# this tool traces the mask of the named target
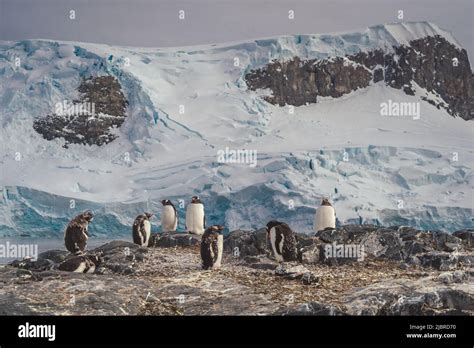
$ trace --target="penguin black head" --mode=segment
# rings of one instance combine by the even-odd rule
[[[275,220],[271,220],[273,221],[268,222],[266,226],[266,229],[268,233],[269,233],[272,228],[279,225],[283,224],[284,223]]]
[[[154,214],[146,212],[144,214],[148,220],[149,219],[154,215]]]
[[[322,201],[321,205],[324,206],[332,206],[331,203],[330,203],[328,198],[323,198]]]
[[[213,225],[209,227],[208,227],[206,231],[207,232],[216,232],[221,234],[224,229],[224,226],[220,225]]]
[[[192,203],[201,203],[201,201],[199,197],[200,196],[193,196],[191,202]]]
[[[81,214],[83,219],[84,219],[88,222],[91,222],[93,220],[94,216],[93,212],[89,210],[86,211]]]
[[[163,206],[169,205],[173,205],[171,201],[168,199],[164,199],[166,200],[162,200],[161,202]]]

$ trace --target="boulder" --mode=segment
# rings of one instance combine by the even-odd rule
[[[467,230],[462,230],[456,231],[453,233],[453,237],[454,236],[466,242],[466,243],[468,247],[472,247],[473,246],[474,238],[474,230],[470,229],[465,229]]]
[[[315,244],[311,244],[313,245],[306,246],[300,249],[298,253],[298,257],[300,262],[304,264],[315,264],[321,261],[321,252],[320,245]]]
[[[462,240],[459,238],[453,235],[443,232],[439,232],[437,231],[432,233],[433,241],[437,248],[437,249],[450,252],[460,249],[462,244]]]
[[[150,239],[149,246],[152,247],[163,247],[167,248],[172,247],[188,247],[198,245],[200,245],[201,239],[201,235],[192,234],[186,233],[175,232],[171,233],[157,233],[153,235]]]
[[[251,256],[255,256],[265,254],[270,250],[267,246],[266,229],[261,229],[252,232],[248,231],[238,230],[230,232],[224,239],[224,251],[232,254],[239,257]]]
[[[338,316],[345,315],[345,313],[335,306],[322,303],[318,302],[308,302],[291,307],[282,311],[278,311],[275,315],[291,316]]]

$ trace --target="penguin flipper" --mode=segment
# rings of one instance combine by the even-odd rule
[[[203,219],[203,226],[205,230],[206,227],[206,217],[204,214]]]
[[[213,253],[213,261],[212,259],[213,265],[217,260],[219,255],[218,240],[217,236],[213,236],[211,244],[211,246]]]

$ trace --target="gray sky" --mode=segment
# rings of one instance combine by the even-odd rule
[[[270,0],[107,0],[0,0],[0,40],[15,40],[31,38],[38,38],[105,43],[115,45],[140,46],[178,46],[231,41],[287,34],[299,34],[322,33],[362,29],[370,25],[397,21],[398,10],[404,10],[404,20],[426,20],[434,22],[442,28],[452,32],[457,39],[467,50],[472,64],[474,52],[473,35],[474,0]],[[69,10],[76,10],[76,20],[69,20]],[[185,10],[185,20],[178,20],[178,10]],[[288,20],[288,13],[290,9],[295,11],[295,17],[293,21]]]

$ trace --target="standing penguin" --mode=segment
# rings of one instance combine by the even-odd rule
[[[93,220],[94,214],[90,211],[86,211],[76,216],[76,217],[71,220],[66,229],[64,237],[66,249],[72,253],[81,253],[84,251],[89,237],[88,232],[88,227],[89,223]]]
[[[317,210],[314,219],[314,232],[318,232],[327,228],[336,228],[336,215],[335,210],[327,198],[323,198],[321,205]]]
[[[294,233],[289,226],[285,223],[273,220],[267,223],[267,234],[272,248],[273,254],[278,262],[297,261],[297,255],[296,238]]]
[[[153,215],[153,214],[145,212],[144,214],[137,216],[133,224],[132,230],[133,232],[133,242],[141,246],[148,246],[151,234],[151,224],[149,220]]]
[[[208,228],[203,235],[201,241],[201,250],[200,250],[202,262],[202,268],[206,270],[211,269],[216,269],[221,267],[222,256],[223,250],[223,238],[222,231],[224,227],[220,225],[213,225]]]
[[[193,196],[191,202],[187,207],[186,216],[186,231],[190,233],[201,235],[204,233],[206,226],[206,220],[204,210],[204,206],[198,196]]]
[[[170,200],[166,199],[161,201],[163,208],[161,218],[162,232],[175,232],[177,228],[178,222],[178,216],[176,208]]]

